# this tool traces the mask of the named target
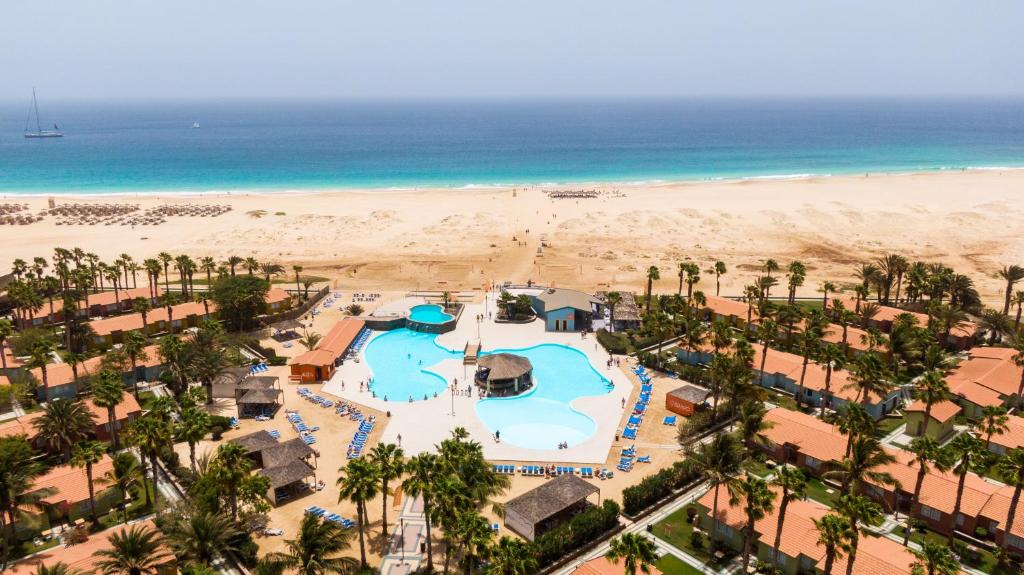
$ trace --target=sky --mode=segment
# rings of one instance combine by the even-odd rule
[[[0,100],[23,100],[34,86],[48,99],[263,99],[600,98],[950,96],[1024,97],[1024,2],[1017,0],[508,0],[273,0],[9,0],[0,4]]]

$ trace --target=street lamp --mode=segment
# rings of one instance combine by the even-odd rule
[[[404,525],[404,517],[400,517],[400,537],[401,555],[402,565],[405,565],[405,551],[404,549],[405,541],[404,532],[405,534]]]

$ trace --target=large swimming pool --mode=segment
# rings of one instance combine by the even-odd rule
[[[491,433],[500,432],[501,441],[529,449],[556,449],[559,443],[580,444],[596,432],[596,423],[588,416],[572,408],[571,403],[580,397],[601,395],[610,392],[609,381],[594,369],[585,354],[568,346],[556,344],[543,344],[525,349],[505,349],[487,350],[484,354],[506,352],[527,357],[533,365],[534,387],[524,395],[508,398],[488,398],[476,402],[476,414]],[[448,382],[429,368],[447,359],[462,360],[462,353],[448,350],[436,344],[436,334],[421,333],[403,328],[390,331],[372,339],[365,351],[365,358],[373,377],[371,388],[378,397],[387,397],[389,401],[418,401],[446,391]],[[470,383],[460,381],[460,386]]]
[[[424,304],[411,307],[409,319],[420,323],[439,324],[447,322],[454,317],[450,314],[444,312],[442,307],[438,305],[428,304]]]

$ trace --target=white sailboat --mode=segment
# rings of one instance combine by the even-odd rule
[[[201,127],[199,122],[197,121],[193,123],[192,128],[193,129],[200,129]]]
[[[26,121],[26,125],[24,135],[25,138],[50,138],[63,137],[63,133],[59,131],[59,128],[55,122],[52,130],[42,130],[37,104],[35,88],[33,88],[33,106]],[[37,131],[30,131],[29,126],[34,113]]]

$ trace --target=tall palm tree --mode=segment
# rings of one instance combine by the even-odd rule
[[[35,572],[35,575],[82,575],[81,571],[70,568],[67,564],[59,561],[48,566],[40,563]]]
[[[140,296],[132,299],[132,311],[139,314],[143,321],[143,333],[148,335],[149,331],[148,320],[148,314],[152,307],[151,300]]]
[[[846,575],[853,575],[859,539],[862,532],[869,536],[874,535],[865,529],[882,523],[883,513],[881,507],[866,497],[853,494],[846,494],[841,497],[837,509],[846,519],[850,527],[850,546],[848,552]]]
[[[95,431],[96,422],[90,410],[80,401],[74,401],[60,398],[50,401],[45,405],[43,414],[32,422],[37,431],[38,437],[42,440],[51,448],[61,453],[64,462],[69,462],[74,445],[89,438]]]
[[[351,544],[352,532],[343,529],[337,523],[324,521],[314,515],[306,514],[299,527],[298,538],[286,541],[286,551],[269,553],[266,559],[270,564],[276,564],[289,569],[298,575],[310,575],[347,574],[356,572],[357,563],[353,558],[337,556],[339,553],[349,548]]]
[[[265,281],[270,285],[272,276],[284,273],[285,268],[279,264],[266,262],[261,264],[260,268],[264,275]]]
[[[646,307],[645,312],[650,314],[651,302],[653,298],[653,282],[660,279],[660,274],[659,269],[655,266],[650,266],[646,272],[647,286],[647,290]]]
[[[857,357],[853,363],[851,371],[852,381],[843,387],[844,390],[855,389],[858,393],[858,401],[865,406],[885,398],[894,386],[888,379],[888,374],[886,368],[877,352],[867,352]]]
[[[172,517],[165,528],[165,536],[168,546],[172,549],[179,560],[186,565],[210,565],[219,553],[232,552],[237,550],[236,542],[241,533],[229,516],[217,513],[192,511]]]
[[[819,535],[816,543],[825,549],[825,562],[823,569],[823,575],[831,575],[834,562],[838,558],[842,558],[844,554],[850,550],[850,542],[852,534],[848,521],[843,517],[834,513],[828,513],[820,519],[813,519]]]
[[[1016,512],[1024,485],[1024,448],[1016,448],[1011,450],[999,459],[996,464],[996,470],[1005,483],[1014,488],[1003,532],[1007,535],[1011,533],[1016,516]]]
[[[966,478],[969,473],[982,471],[984,466],[985,452],[980,441],[970,433],[961,433],[956,436],[945,449],[949,452],[947,457],[953,461],[952,469],[958,477],[958,482],[954,507],[952,517],[958,517],[960,511]],[[955,530],[951,529],[948,535],[947,544],[952,545]]]
[[[926,436],[933,406],[939,403],[950,400],[954,397],[942,372],[938,370],[932,370],[927,372],[915,382],[912,392],[913,399],[923,402],[925,406],[923,427],[921,432],[921,436]]]
[[[471,575],[480,565],[484,556],[494,537],[494,533],[488,520],[472,509],[460,511],[456,519],[455,530],[461,545],[462,558],[460,562],[463,568],[464,575]]]
[[[840,431],[847,436],[847,443],[845,453],[845,458],[849,458],[854,441],[860,436],[873,434],[877,430],[877,425],[875,421],[868,411],[861,404],[849,404],[841,413],[838,421]]]
[[[125,451],[114,454],[112,462],[112,467],[101,479],[102,484],[116,486],[121,496],[121,505],[124,512],[124,522],[128,522],[127,509],[127,503],[128,495],[139,483],[142,473],[138,461],[132,453]],[[149,493],[146,489],[145,498],[147,508],[150,503]]]
[[[1012,358],[1016,367],[1024,367],[1024,338],[1019,338],[1013,347],[1017,352]],[[1024,370],[1022,370],[1017,393],[1018,401],[1018,405],[1021,405],[1022,400],[1019,398],[1024,398]]]
[[[209,414],[204,411],[193,407],[182,410],[180,420],[177,425],[176,434],[178,440],[187,442],[189,449],[189,456],[191,469],[196,472],[196,445],[209,433],[211,426],[211,420]]]
[[[9,337],[14,334],[14,327],[11,321],[5,318],[0,318],[0,365],[5,370],[8,368],[6,356],[6,343]]]
[[[133,388],[133,394],[138,400],[138,383],[137,370],[138,362],[148,360],[149,358],[145,350],[147,342],[146,336],[137,331],[129,331],[123,335],[122,351],[129,359],[131,370],[131,380]]]
[[[614,332],[614,322],[615,308],[622,302],[622,293],[615,291],[611,291],[606,294],[605,303],[609,310],[609,316],[611,320],[609,324],[609,332]]]
[[[219,446],[214,461],[213,471],[219,483],[227,493],[232,520],[238,520],[238,509],[239,489],[243,482],[249,475],[252,469],[252,464],[244,449],[238,443],[230,443]]]
[[[831,407],[832,399],[832,393],[831,382],[834,371],[841,370],[844,366],[847,357],[844,351],[838,345],[831,343],[827,343],[822,345],[818,353],[818,359],[820,364],[824,366],[825,371],[824,388],[823,392],[824,398],[824,403],[823,407]],[[826,410],[822,408],[820,416],[824,417]]]
[[[48,338],[44,338],[39,339],[32,344],[29,351],[29,359],[26,363],[27,367],[40,369],[43,391],[43,399],[48,401],[49,397],[48,374],[48,366],[53,354],[56,350],[56,344]]]
[[[129,427],[128,434],[129,443],[137,447],[143,458],[148,458],[151,470],[153,491],[152,502],[153,506],[157,505],[159,498],[158,479],[159,473],[158,456],[164,448],[171,444],[172,433],[170,423],[152,414],[148,414],[134,421]]]
[[[487,575],[531,575],[539,571],[539,564],[535,552],[527,542],[517,538],[502,536],[489,551],[489,564],[486,571]]]
[[[770,489],[767,480],[748,475],[730,490],[730,505],[735,505],[743,501],[744,513],[746,517],[746,523],[743,529],[743,551],[742,556],[743,572],[747,572],[753,543],[755,536],[755,527],[756,521],[763,519],[766,515],[774,510],[775,493]]]
[[[163,268],[164,282],[164,291],[169,293],[169,268],[170,264],[173,260],[173,258],[168,252],[160,252],[157,257]]]
[[[835,468],[825,473],[826,477],[837,477],[841,479],[841,492],[845,494],[858,492],[861,485],[866,481],[888,485],[898,485],[897,481],[887,472],[878,470],[896,461],[894,456],[887,452],[876,438],[865,435],[860,435],[853,441],[850,454],[847,458],[837,464]]]
[[[161,550],[162,538],[157,531],[144,526],[134,525],[123,529],[111,535],[108,539],[111,547],[97,551],[95,555],[101,558],[96,565],[104,575],[155,575],[158,571],[158,566],[167,561],[170,557],[167,553]]]
[[[918,560],[913,566],[920,568],[926,575],[958,575],[961,571],[961,566],[956,556],[949,546],[926,539],[922,544],[921,550],[912,551]]]
[[[918,503],[924,480],[929,471],[929,465],[933,464],[940,469],[947,467],[944,461],[944,453],[937,442],[929,437],[924,436],[913,439],[910,445],[910,452],[914,454],[913,463],[917,463],[918,471],[910,504],[911,510]],[[907,546],[912,528],[913,516],[907,513],[907,524],[904,531],[903,545]]]
[[[1008,423],[1009,419],[1006,408],[1001,406],[986,406],[982,408],[982,416],[975,424],[974,431],[985,437],[985,449],[990,451],[992,435],[1001,435],[1009,431]]]
[[[718,296],[720,295],[720,278],[727,273],[727,268],[725,263],[721,260],[717,260],[714,264],[712,268],[709,272],[715,274],[716,284],[716,290],[715,295]]]
[[[828,310],[829,294],[834,293],[837,291],[837,285],[830,281],[823,281],[819,289],[820,292],[823,293],[822,306],[822,310]]]
[[[124,393],[121,376],[113,371],[104,369],[95,376],[93,383],[93,392],[92,401],[96,406],[107,410],[107,422],[110,432],[114,451],[118,451],[118,435],[115,423],[116,419],[116,407],[123,402]]]
[[[37,491],[34,485],[35,478],[44,473],[45,469],[37,459],[34,450],[25,437],[21,436],[0,437],[0,527],[3,531],[4,542],[3,549],[3,567],[5,568],[9,551],[15,541],[15,526],[19,508],[23,508],[33,498],[30,494]]]
[[[387,534],[387,500],[389,493],[389,482],[401,477],[405,470],[405,461],[403,449],[394,444],[378,443],[369,453],[369,457],[376,469],[381,485],[382,507],[382,533]]]
[[[757,339],[761,342],[762,348],[758,383],[763,386],[764,382],[766,361],[770,345],[775,341],[778,335],[778,327],[774,320],[765,317],[759,324],[757,330]]]
[[[720,490],[723,486],[727,488],[735,485],[741,472],[744,453],[741,443],[735,436],[728,434],[717,434],[709,442],[700,444],[694,450],[691,446],[687,447],[690,452],[685,462],[687,466],[704,475],[714,492],[712,513],[711,546],[714,549],[717,539],[717,526],[719,519],[718,511]]]
[[[99,520],[96,510],[95,499],[95,495],[93,471],[94,465],[100,462],[105,454],[106,450],[106,444],[93,440],[87,440],[75,444],[70,461],[71,465],[75,467],[83,467],[86,473],[88,496],[90,508],[90,515],[94,524],[98,524]]]
[[[658,560],[658,552],[654,541],[638,533],[626,533],[612,539],[609,544],[609,549],[605,556],[613,563],[618,564],[621,559],[624,564],[623,572],[627,575],[636,575],[638,571],[648,575],[651,571],[651,566]]]
[[[1008,315],[1010,304],[1013,292],[1013,288],[1016,283],[1024,278],[1024,267],[1013,265],[1005,266],[1000,270],[997,275],[1004,280],[1006,287],[1005,286],[1003,315]]]
[[[807,491],[807,478],[799,468],[784,465],[777,470],[771,483],[780,489],[779,506],[779,511],[775,538],[773,544],[770,560],[777,568],[781,569],[778,556],[784,524],[789,503],[793,501],[805,499]]]
[[[298,295],[301,289],[300,273],[304,270],[303,266],[297,265],[293,265],[292,269],[295,275],[296,289],[296,298],[298,298]]]
[[[360,566],[367,568],[365,541],[364,537],[367,522],[366,503],[377,496],[379,487],[379,473],[376,465],[367,459],[360,458],[351,460],[346,466],[339,469],[340,474],[337,483],[339,490],[339,502],[349,500],[356,504],[357,510],[357,524],[360,547]]]
[[[427,572],[433,572],[432,539],[431,528],[432,528],[433,498],[435,487],[435,480],[438,474],[438,458],[435,454],[424,452],[411,458],[406,467],[408,475],[402,485],[404,491],[413,497],[422,496],[426,528]]]

